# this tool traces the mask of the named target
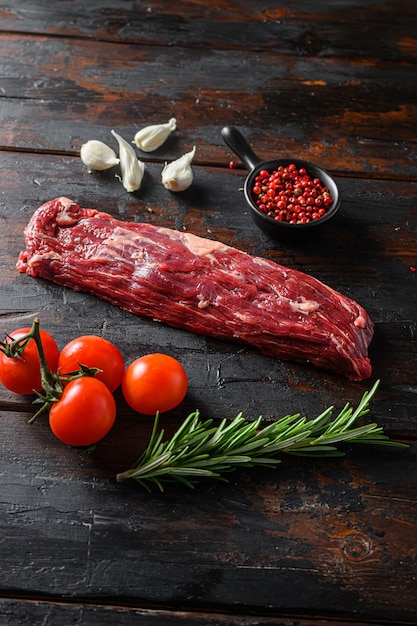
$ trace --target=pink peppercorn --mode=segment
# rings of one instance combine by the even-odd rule
[[[258,209],[274,219],[292,224],[305,224],[323,217],[332,204],[333,200],[328,189],[323,185],[319,178],[311,178],[304,167],[298,169],[293,162],[286,166],[280,166],[272,172],[262,169],[255,178],[252,190],[256,205]]]

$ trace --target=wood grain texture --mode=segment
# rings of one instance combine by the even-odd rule
[[[355,57],[362,59],[398,61],[416,61],[415,36],[413,25],[415,9],[409,0],[392,0],[381,3],[370,0],[355,2],[336,0],[330,4],[325,1],[304,2],[300,0],[288,0],[284,5],[278,0],[249,3],[244,0],[224,0],[209,5],[203,0],[180,0],[173,6],[162,0],[154,0],[145,4],[137,0],[90,0],[87,5],[79,0],[57,0],[52,12],[47,1],[25,0],[14,6],[7,2],[0,1],[0,27],[9,32],[45,34],[49,37],[72,37],[78,39],[93,39],[109,42],[178,47],[249,50],[277,50],[282,54],[324,58],[328,56]]]
[[[227,166],[229,154],[220,138],[220,129],[227,124],[239,125],[264,160],[290,155],[313,161],[334,172],[351,172],[376,176],[416,177],[415,148],[415,128],[417,92],[413,63],[366,62],[345,58],[298,58],[267,50],[248,52],[182,48],[148,47],[62,38],[51,39],[18,34],[3,36],[0,41],[0,54],[4,59],[2,86],[3,129],[1,145],[6,148],[75,154],[86,140],[94,138],[113,144],[110,131],[113,127],[130,141],[140,127],[176,116],[179,130],[162,149],[150,156],[162,162],[197,145],[196,162]],[[103,53],[107,65],[103,71]]]
[[[331,618],[307,617],[303,615],[292,617],[274,615],[272,611],[270,617],[261,616],[256,613],[246,614],[214,612],[207,612],[195,610],[160,610],[152,608],[140,607],[134,608],[117,605],[98,606],[87,602],[75,604],[60,602],[34,600],[30,601],[22,601],[11,599],[0,600],[0,611],[8,626],[23,626],[36,624],[46,619],[55,626],[66,626],[70,623],[80,623],[92,626],[114,626],[115,623],[127,626],[197,626],[253,626],[254,624],[264,626],[345,626],[347,621],[343,618]],[[370,625],[368,621],[355,620],[355,626],[363,626]],[[397,622],[397,626],[400,626],[406,622]]]
[[[3,557],[0,585],[4,591],[69,598],[102,599],[172,605],[180,598],[188,605],[216,609],[233,604],[243,610],[257,611],[264,605],[271,610],[318,612],[324,601],[328,611],[348,613],[353,603],[362,615],[406,618],[416,610],[413,593],[416,558],[416,533],[415,474],[407,475],[407,468],[416,462],[412,450],[400,454],[352,451],[345,460],[321,461],[286,459],[277,470],[256,470],[232,475],[228,485],[208,483],[193,492],[175,486],[162,495],[141,493],[133,484],[117,485],[109,458],[126,461],[129,442],[140,439],[139,424],[129,424],[128,431],[123,420],[92,456],[64,447],[52,436],[44,420],[30,426],[24,422],[29,415],[9,413],[2,418],[8,443],[2,450],[2,502],[3,536],[11,552]],[[390,589],[385,586],[387,568],[392,571]],[[403,593],[410,597],[405,607]]]
[[[417,624],[415,581],[417,566],[416,389],[417,220],[415,30],[417,5],[406,0],[357,0],[268,2],[180,0],[176,2],[125,0],[75,0],[0,2],[1,113],[0,162],[0,335],[30,323],[36,314],[62,347],[76,335],[94,333],[116,342],[128,362],[146,352],[165,351],[183,361],[191,383],[184,403],[161,420],[168,436],[197,407],[205,418],[233,417],[240,411],[251,420],[262,414],[267,422],[294,411],[313,417],[327,407],[355,403],[378,377],[382,382],[365,421],[377,421],[388,433],[411,446],[404,450],[347,446],[344,459],[304,460],[284,456],[277,470],[248,470],[231,473],[229,483],[203,482],[194,492],[174,485],[163,494],[148,494],[133,483],[118,484],[114,476],[134,463],[150,438],[151,420],[134,414],[117,391],[118,418],[114,429],[90,454],[61,445],[52,435],[45,417],[30,425],[32,397],[20,397],[0,387],[1,434],[0,439],[0,625],[77,624],[222,625],[340,626],[344,624]],[[246,346],[202,337],[129,314],[92,297],[18,274],[15,263],[24,245],[23,230],[38,205],[62,194],[125,220],[145,221],[218,240],[310,274],[364,305],[376,324],[370,354],[374,369],[371,380],[356,384],[309,367],[267,358]],[[229,160],[237,160],[223,144],[220,132],[225,123],[239,126],[262,158],[290,153],[320,163],[335,174],[343,198],[338,220],[318,239],[299,245],[270,240],[255,227],[242,196],[245,168],[229,169]],[[148,167],[141,190],[127,195],[113,172],[89,173],[78,157],[80,145],[92,137],[113,145],[111,127],[130,140],[138,128],[177,116],[178,129],[156,153],[140,154]],[[171,194],[159,183],[162,165],[193,147],[197,146],[192,187],[183,194]]]

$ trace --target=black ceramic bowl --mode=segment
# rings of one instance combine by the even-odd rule
[[[244,193],[254,221],[263,232],[274,239],[293,241],[309,238],[313,238],[321,233],[328,225],[339,209],[340,205],[340,196],[338,188],[334,180],[328,172],[315,164],[300,159],[284,158],[267,161],[262,161],[254,152],[238,129],[234,127],[228,126],[221,130],[222,137],[228,147],[239,157],[250,172],[245,181],[244,188]],[[257,207],[255,198],[252,190],[254,185],[255,179],[261,170],[272,172],[280,166],[287,166],[293,162],[297,168],[305,168],[310,177],[319,179],[323,186],[327,187],[333,200],[326,212],[322,217],[304,224],[292,224],[282,221],[278,221],[264,213]]]

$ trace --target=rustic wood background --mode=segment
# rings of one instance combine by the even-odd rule
[[[393,437],[410,444],[409,450],[349,448],[346,458],[328,461],[285,458],[279,469],[235,472],[229,484],[206,482],[193,491],[174,486],[162,494],[147,494],[134,484],[116,484],[114,474],[136,460],[150,435],[150,420],[132,414],[118,393],[119,418],[113,431],[90,456],[66,447],[54,439],[44,419],[28,426],[32,402],[1,388],[0,625],[59,624],[233,625],[238,624],[326,625],[417,622],[417,476],[416,469],[417,313],[417,156],[416,3],[408,0],[260,1],[192,1],[76,0],[0,2],[1,113],[0,160],[0,334],[29,324],[36,315],[62,346],[78,334],[98,333],[117,343],[128,362],[147,352],[166,351],[184,362],[191,384],[184,404],[163,419],[168,432],[197,407],[205,417],[264,416],[268,421],[293,411],[313,416],[331,404],[340,409],[347,401],[356,403],[377,377],[382,381],[369,415]],[[354,383],[309,367],[270,359],[244,346],[200,337],[133,316],[88,296],[18,274],[15,267],[27,221],[40,203],[61,195],[128,220],[146,221],[217,239],[313,275],[364,305],[376,324],[370,354],[374,368],[372,380]],[[224,145],[219,132],[227,123],[240,127],[262,159],[291,155],[315,161],[334,173],[342,193],[342,208],[333,228],[318,239],[299,245],[274,242],[257,230],[245,205],[241,189],[246,173],[242,165],[230,170],[228,162],[237,160]],[[141,126],[166,121],[175,115],[178,129],[158,152],[142,155],[148,170],[141,191],[128,195],[112,173],[90,174],[78,157],[81,144],[93,137],[112,145],[111,128],[129,139]],[[194,185],[181,195],[169,194],[158,181],[163,164],[195,146]]]

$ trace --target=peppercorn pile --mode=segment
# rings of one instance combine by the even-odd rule
[[[333,199],[329,191],[318,178],[311,178],[305,168],[297,169],[296,165],[292,163],[287,166],[279,166],[276,170],[269,172],[265,169],[261,170],[254,180],[252,192],[256,206],[261,212],[278,221],[294,224],[305,224],[319,219],[325,215],[333,203]]]

